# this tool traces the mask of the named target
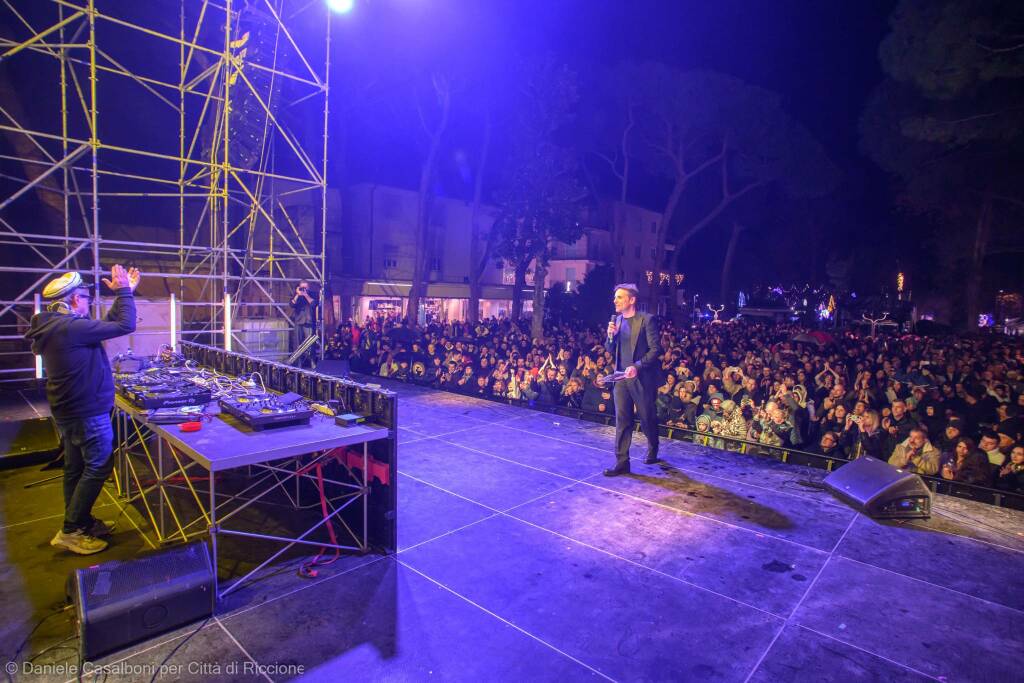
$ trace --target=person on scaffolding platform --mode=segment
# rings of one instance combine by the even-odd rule
[[[613,391],[616,422],[616,465],[604,471],[604,476],[619,476],[630,472],[629,451],[634,423],[634,414],[638,417],[648,443],[645,464],[658,464],[659,435],[656,412],[656,391],[660,383],[658,377],[660,344],[660,337],[657,322],[653,316],[636,310],[638,291],[635,284],[621,284],[616,286],[613,299],[616,314],[609,323],[605,347],[615,358],[615,370],[623,373],[623,379],[615,383]]]
[[[63,491],[65,508],[63,525],[49,544],[83,555],[101,552],[109,544],[101,538],[112,535],[112,526],[92,516],[92,508],[113,468],[113,433],[110,414],[114,404],[114,387],[111,366],[101,342],[135,332],[136,312],[133,294],[140,281],[138,269],[113,265],[110,279],[101,280],[115,295],[114,303],[103,321],[89,319],[91,292],[78,273],[67,273],[49,282],[44,289],[43,297],[49,301],[46,311],[34,315],[27,335],[33,353],[41,356],[47,379],[46,388],[47,399],[62,439],[64,451]]]
[[[309,336],[313,333],[316,328],[317,301],[315,292],[311,291],[309,281],[301,280],[295,290],[295,294],[291,300],[293,329],[291,352],[295,352]],[[300,366],[304,364],[304,357],[309,354],[305,354],[299,362]]]

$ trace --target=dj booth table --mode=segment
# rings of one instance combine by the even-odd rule
[[[151,547],[209,534],[214,568],[216,600],[220,600],[296,544],[325,549],[365,553],[375,547],[388,551],[394,549],[394,456],[395,432],[389,428],[366,423],[347,427],[337,426],[332,418],[316,412],[308,425],[287,426],[255,431],[224,412],[203,420],[200,431],[184,432],[175,424],[153,424],[146,422],[147,413],[118,395],[115,401],[115,479],[121,505],[140,503],[154,530],[155,540],[142,533]],[[321,519],[298,534],[285,536],[228,527],[238,514],[255,503],[264,502],[275,491],[284,495],[293,510],[321,509]],[[218,582],[218,536],[228,535],[283,543],[282,547],[222,590]],[[246,482],[240,490],[218,492],[217,477],[232,474]],[[393,449],[387,462],[375,460],[370,450],[375,441]],[[330,522],[330,540],[310,540],[312,533]],[[304,496],[317,499],[304,505],[302,482],[312,482],[318,495],[310,497],[308,485]],[[336,539],[332,523],[339,523],[350,539]],[[333,467],[342,479],[324,476],[324,467]],[[328,497],[327,488],[340,492]],[[205,484],[205,492],[195,484]]]

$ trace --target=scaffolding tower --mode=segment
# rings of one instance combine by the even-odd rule
[[[53,274],[74,269],[91,278],[97,315],[103,311],[101,279],[114,263],[137,266],[144,274],[138,297],[171,302],[171,317],[182,338],[254,353],[253,338],[238,333],[245,321],[291,321],[290,301],[299,278],[323,286],[326,224],[330,14],[321,0],[31,0],[0,0],[0,282],[1,380],[29,378],[40,373],[22,337],[32,313],[40,308],[38,293]]]

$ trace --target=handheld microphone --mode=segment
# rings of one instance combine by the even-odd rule
[[[617,314],[613,314],[610,319],[610,324],[614,324],[615,323],[617,318]],[[608,340],[609,342],[613,340],[613,335],[609,334],[608,336]]]

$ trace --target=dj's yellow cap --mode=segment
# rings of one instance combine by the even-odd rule
[[[84,286],[82,278],[77,272],[68,272],[50,281],[45,287],[43,291],[43,297],[47,299],[57,299],[62,298],[72,292],[76,289]]]

